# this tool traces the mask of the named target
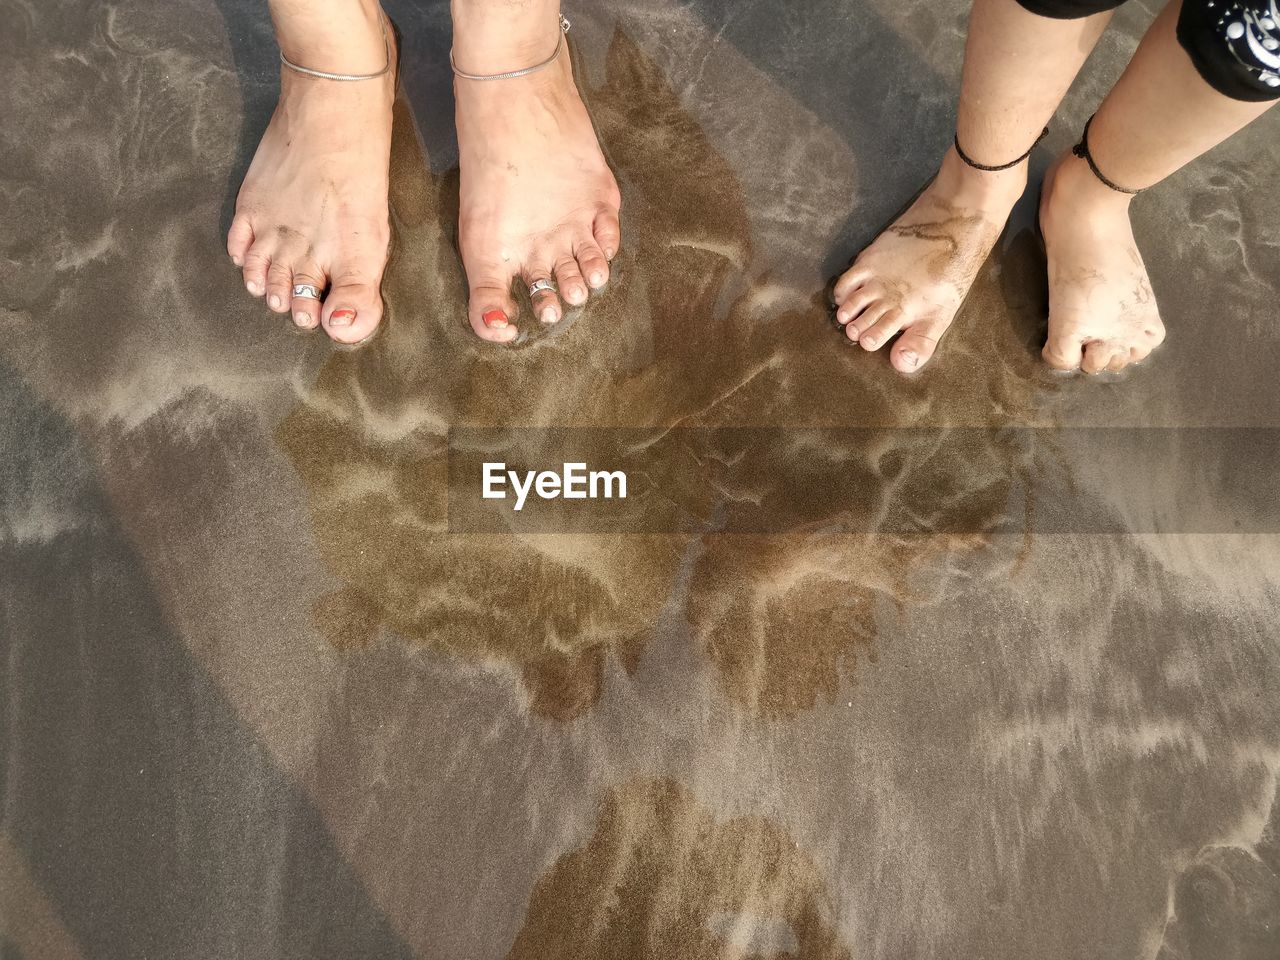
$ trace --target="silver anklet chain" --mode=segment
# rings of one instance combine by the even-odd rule
[[[361,75],[336,73],[311,69],[294,63],[287,58],[281,49],[279,57],[282,65],[298,73],[322,79],[341,81],[357,81],[377,79],[383,76],[390,70],[392,60],[390,43],[387,35],[385,22],[380,19],[380,24],[386,57],[386,63],[382,69],[375,73]]]
[[[533,66],[513,71],[489,75],[470,74],[459,69],[456,64],[452,49],[450,53],[450,62],[454,74],[461,79],[481,81],[512,79],[530,75],[548,67],[558,58],[564,46],[565,37],[571,26],[570,21],[561,14],[559,20],[560,31],[556,48],[549,58]]]

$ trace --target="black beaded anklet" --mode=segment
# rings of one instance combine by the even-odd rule
[[[1080,142],[1072,148],[1073,155],[1086,161],[1093,174],[1107,187],[1117,192],[1130,195],[1135,195],[1139,193],[1140,189],[1131,189],[1120,186],[1105,176],[1099,169],[1089,149],[1088,142],[1088,131],[1094,117],[1091,116],[1085,125]]]
[[[997,172],[1009,169],[1021,163],[1027,159],[1041,141],[1047,136],[1049,131],[1046,127],[1027,151],[1015,160],[1001,165],[985,165],[977,162],[967,155],[960,145],[957,132],[954,143],[957,154],[964,163],[976,169],[986,172]]]

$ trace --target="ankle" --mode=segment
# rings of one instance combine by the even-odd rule
[[[560,41],[559,0],[536,0],[523,4],[512,4],[503,0],[453,0],[451,5],[453,24],[453,55],[458,68],[468,73],[487,74],[522,69],[540,63],[552,55]]]
[[[947,195],[963,205],[979,207],[998,206],[1011,206],[1026,189],[1028,175],[1025,161],[1005,170],[995,171],[980,170],[965,163],[952,145],[945,153],[935,182]]]
[[[1118,216],[1127,217],[1133,195],[1114,190],[1102,183],[1089,167],[1086,161],[1067,151],[1058,157],[1045,174],[1042,202],[1042,207],[1046,216],[1059,209],[1075,217],[1112,219]]]
[[[310,5],[291,0],[273,0],[270,7],[280,49],[290,61],[313,69],[355,74],[371,74],[381,70],[388,61],[390,37],[384,37],[384,20],[380,5],[374,0],[351,0],[330,5],[320,17]]]

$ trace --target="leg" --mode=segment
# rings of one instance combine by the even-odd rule
[[[554,280],[560,292],[544,291],[533,298],[537,319],[550,324],[562,318],[561,300],[576,306],[608,281],[609,263],[620,245],[619,220],[620,195],[576,87],[567,48],[545,68],[529,75],[506,79],[469,79],[460,75],[455,80],[461,175],[459,242],[470,289],[468,312],[471,326],[482,339],[504,343],[516,338],[517,309],[509,291],[515,276],[528,285],[537,280]],[[452,0],[455,71],[487,75],[522,69],[546,61],[561,38],[558,0]]]
[[[1105,99],[1087,133],[1088,148],[1100,172],[1114,184],[1136,190],[1153,185],[1231,135],[1265,111],[1280,92],[1280,78],[1260,64],[1249,70],[1247,41],[1238,60],[1229,50],[1235,29],[1208,16],[1208,0],[1175,0],[1156,19],[1115,88]],[[1040,213],[1047,245],[1050,286],[1050,324],[1044,355],[1049,364],[1060,369],[1117,370],[1148,355],[1164,338],[1164,330],[1128,218],[1131,195],[1109,188],[1096,176],[1085,159],[1069,153],[1058,159],[1047,175]],[[1252,30],[1267,19],[1262,11],[1268,0],[1261,0]],[[1273,23],[1271,39],[1280,39],[1280,30]],[[1222,13],[1233,4],[1218,3]]]
[[[382,304],[379,288],[388,253],[388,174],[396,63],[389,25],[376,0],[269,0],[281,52],[293,63],[315,70],[359,75],[379,73],[391,58],[390,68],[374,79],[345,81],[319,78],[281,66],[281,97],[241,188],[228,240],[228,253],[243,272],[247,290],[277,312],[290,313],[298,326],[311,329],[320,324],[336,342],[358,343],[370,336],[381,320]],[[309,284],[327,294],[322,302],[308,296],[293,297],[294,284]]]
[[[879,349],[897,332],[903,331],[890,359],[898,370],[909,373],[927,362],[955,315],[1026,185],[1026,164],[997,172],[980,171],[964,163],[953,146],[944,156],[936,178],[911,207],[858,257],[836,284],[837,318],[850,338],[869,350]],[[957,125],[957,140],[971,160],[991,167],[1022,156],[1041,132],[1100,35],[1119,0],[976,0],[970,17]]]

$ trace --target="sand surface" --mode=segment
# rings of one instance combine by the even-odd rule
[[[624,251],[609,291],[557,328],[506,350],[477,342],[466,325],[454,223],[458,188],[444,5],[391,4],[407,40],[392,166],[393,245],[386,330],[363,351],[339,352],[248,300],[222,246],[235,192],[274,102],[276,57],[264,3],[246,0],[0,0],[0,777],[0,958],[25,958],[743,958],[1276,960],[1280,955],[1280,542],[1275,477],[1280,420],[1280,114],[1273,114],[1136,202],[1135,223],[1171,336],[1153,360],[1117,378],[1060,378],[1043,369],[1044,271],[1024,202],[932,366],[911,380],[846,343],[828,321],[822,286],[921,186],[949,139],[966,4],[920,0],[600,2],[569,10],[579,80],[624,193]],[[668,503],[696,522],[608,535],[588,531],[481,533],[449,525],[449,429],[504,428],[512,449],[561,427],[629,429],[651,438],[719,438],[681,449],[715,464],[713,486],[673,470]],[[1070,142],[1123,66],[1154,10],[1131,2],[1099,46],[1033,161],[1033,176]]]

